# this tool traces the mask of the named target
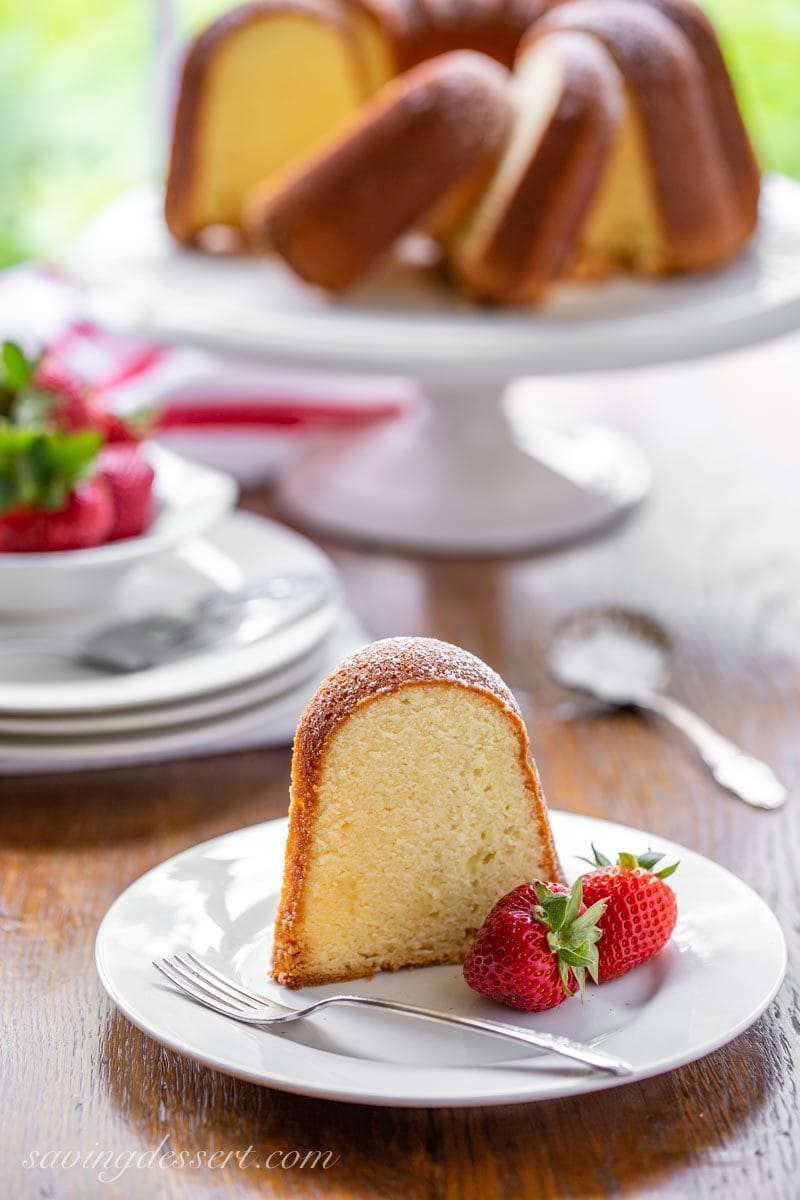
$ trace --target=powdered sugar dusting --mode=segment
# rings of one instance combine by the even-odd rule
[[[347,658],[336,671],[326,679],[308,705],[299,722],[295,742],[295,755],[303,758],[308,767],[319,755],[326,739],[337,725],[367,699],[380,694],[390,693],[405,685],[429,682],[446,683],[491,694],[505,707],[519,717],[519,708],[510,690],[499,675],[474,655],[460,647],[434,639],[414,637],[397,637],[374,642]]]

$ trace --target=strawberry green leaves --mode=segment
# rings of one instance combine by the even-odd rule
[[[549,948],[558,959],[560,979],[566,996],[573,994],[572,981],[573,977],[581,996],[584,992],[586,971],[596,983],[599,963],[597,944],[603,932],[596,926],[605,909],[605,900],[598,901],[581,914],[583,904],[582,881],[579,877],[568,895],[553,894],[543,883],[535,882],[534,889],[538,903],[532,915],[548,929],[547,940]]]
[[[21,348],[15,342],[5,341],[0,350],[0,361],[2,365],[3,373],[0,377],[0,388],[16,391],[30,386],[38,364],[37,361],[28,359]]]
[[[0,348],[0,419],[21,427],[45,428],[58,399],[53,394],[37,386],[36,375],[42,359],[30,359],[15,342],[5,341]]]
[[[71,433],[48,427],[58,396],[36,385],[41,360],[29,358],[15,342],[5,341],[0,348],[0,515],[12,510],[40,508],[54,512],[63,508],[77,483],[91,473],[96,455],[104,439],[101,433],[89,429]]]
[[[604,855],[595,846],[592,842],[591,847],[593,857],[591,859],[584,856],[580,856],[580,860],[587,863],[593,867],[598,866],[612,866],[611,860]]]
[[[661,880],[666,879],[676,871],[679,864],[679,860],[657,871],[653,870],[655,866],[664,859],[665,854],[649,850],[644,854],[638,856],[619,854],[619,865],[624,866],[630,865],[627,862],[623,863],[623,859],[633,859],[633,865],[649,871]]]
[[[656,877],[663,880],[674,874],[679,865],[679,861],[662,868],[658,871],[654,870],[655,866],[664,859],[665,854],[648,849],[645,853],[637,856],[626,852],[619,853],[616,865],[624,869],[634,869],[638,867],[651,872]],[[587,862],[591,867],[609,867],[613,865],[611,860],[599,851],[592,842],[591,846],[593,858],[582,857],[581,861]]]
[[[0,422],[0,514],[16,509],[37,507],[52,511],[63,508],[76,484],[92,472],[95,458],[103,440],[102,435],[92,429],[71,434],[19,427]]]

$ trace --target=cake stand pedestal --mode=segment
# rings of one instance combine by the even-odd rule
[[[620,279],[604,285],[560,287],[545,310],[481,310],[468,306],[432,274],[397,263],[343,300],[302,285],[276,260],[212,257],[174,246],[164,230],[159,193],[150,187],[122,196],[93,221],[66,263],[83,288],[88,316],[124,330],[302,368],[410,378],[418,382],[426,401],[417,413],[354,432],[330,434],[299,456],[278,481],[278,500],[294,518],[330,533],[388,547],[454,554],[501,554],[541,548],[596,531],[627,511],[647,494],[651,475],[644,455],[630,439],[597,425],[560,432],[531,423],[521,432],[507,421],[501,398],[508,383],[522,376],[599,371],[674,361],[736,348],[800,328],[800,185],[778,177],[766,181],[759,233],[745,254],[720,272],[663,281]]]
[[[494,391],[486,386],[439,383],[427,385],[424,403],[417,412],[351,432],[327,436],[288,467],[277,482],[280,505],[297,520],[327,532],[375,544],[432,553],[497,554],[544,548],[602,528],[644,497],[652,479],[647,460],[635,443],[605,427],[585,425],[561,432],[531,423],[522,440],[501,408],[504,385]]]

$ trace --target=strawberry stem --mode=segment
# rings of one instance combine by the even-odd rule
[[[11,510],[37,508],[54,511],[62,509],[76,485],[92,471],[97,453],[103,441],[102,435],[92,429],[72,434],[20,428],[0,422],[0,515]]]
[[[620,852],[617,861],[617,865],[625,869],[634,869],[638,867],[651,872],[659,879],[665,879],[674,873],[679,865],[679,860],[674,863],[655,872],[653,868],[666,857],[663,852],[658,852],[648,849],[644,854],[636,855],[626,852]],[[592,859],[580,856],[580,860],[588,863],[593,867],[606,867],[615,865],[591,843],[593,855]]]
[[[0,386],[11,391],[17,391],[30,386],[38,364],[36,360],[28,359],[18,344],[10,341],[5,341],[0,352],[0,358],[4,372],[4,377],[0,382]]]
[[[559,976],[566,995],[572,995],[575,990],[572,985],[573,979],[580,994],[584,995],[586,971],[597,983],[599,962],[597,944],[603,933],[596,925],[605,909],[606,900],[599,900],[583,913],[579,915],[583,900],[582,878],[577,878],[568,895],[552,892],[541,882],[533,882],[538,903],[532,915],[546,926],[548,946],[558,959]]]

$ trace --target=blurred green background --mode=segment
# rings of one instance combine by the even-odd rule
[[[155,0],[0,0],[0,266],[50,253],[71,237],[88,215],[122,189],[158,170],[153,73]],[[717,23],[739,87],[742,102],[765,167],[800,176],[800,0],[707,0],[706,6]],[[225,5],[216,0],[184,0],[180,9],[193,25]]]

